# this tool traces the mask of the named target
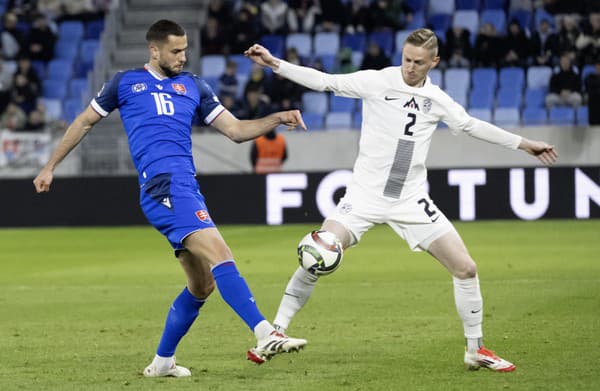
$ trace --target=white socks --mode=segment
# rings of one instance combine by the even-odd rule
[[[305,305],[313,291],[318,279],[318,277],[308,272],[301,267],[298,268],[288,283],[283,296],[276,316],[273,324],[283,332],[287,329],[291,320],[300,309]]]
[[[274,328],[267,320],[263,320],[256,325],[253,330],[256,337],[259,341],[266,338],[275,330]]]
[[[479,285],[478,276],[467,279],[459,279],[453,276],[454,293],[457,310],[460,317],[463,323],[465,337],[467,338],[468,351],[471,351],[475,346],[481,344],[482,332],[483,308],[483,302]]]
[[[166,357],[162,357],[158,355],[155,355],[155,356],[152,363],[157,369],[158,373],[163,373],[169,370],[173,366],[174,360],[174,356]]]

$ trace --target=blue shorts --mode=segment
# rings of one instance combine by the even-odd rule
[[[175,175],[168,173],[166,174],[158,174],[143,184],[140,190],[140,204],[143,212],[150,223],[167,238],[173,248],[177,251],[185,248],[182,243],[185,238],[192,233],[207,228],[216,227],[209,214],[195,177],[188,175]]]

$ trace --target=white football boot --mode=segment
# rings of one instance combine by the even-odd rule
[[[493,351],[489,350],[484,347],[480,347],[476,352],[465,352],[464,361],[465,365],[468,369],[475,370],[479,369],[481,367],[487,368],[499,372],[511,372],[517,369],[515,365],[497,356]]]
[[[270,359],[275,355],[284,352],[289,352],[298,351],[304,347],[308,342],[304,339],[291,338],[280,332],[276,331],[272,331],[267,338],[258,341],[256,346],[250,349],[247,353],[247,359],[259,364],[261,364]]]
[[[159,367],[154,361],[148,366],[144,369],[143,374],[146,377],[187,377],[191,376],[191,372],[189,369],[175,364],[175,357],[172,357],[171,364],[167,366],[159,368]]]

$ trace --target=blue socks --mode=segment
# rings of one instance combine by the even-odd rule
[[[190,293],[186,286],[172,304],[168,313],[162,337],[157,350],[157,355],[163,357],[170,357],[174,355],[177,346],[181,339],[187,332],[198,315],[201,308],[205,301],[195,297]]]
[[[218,264],[211,269],[218,288],[223,299],[238,315],[247,325],[253,332],[257,324],[265,319],[258,309],[252,294],[244,279],[240,274],[233,260],[228,260]]]

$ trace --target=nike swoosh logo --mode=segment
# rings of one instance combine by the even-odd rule
[[[431,220],[432,222],[436,222],[438,220],[440,216],[438,215],[436,218]]]
[[[481,311],[483,309],[479,308],[481,309],[474,311],[476,310],[471,310],[471,313],[475,314]]]
[[[398,100],[403,98],[397,97],[392,97],[386,96],[383,98],[387,101]]]

